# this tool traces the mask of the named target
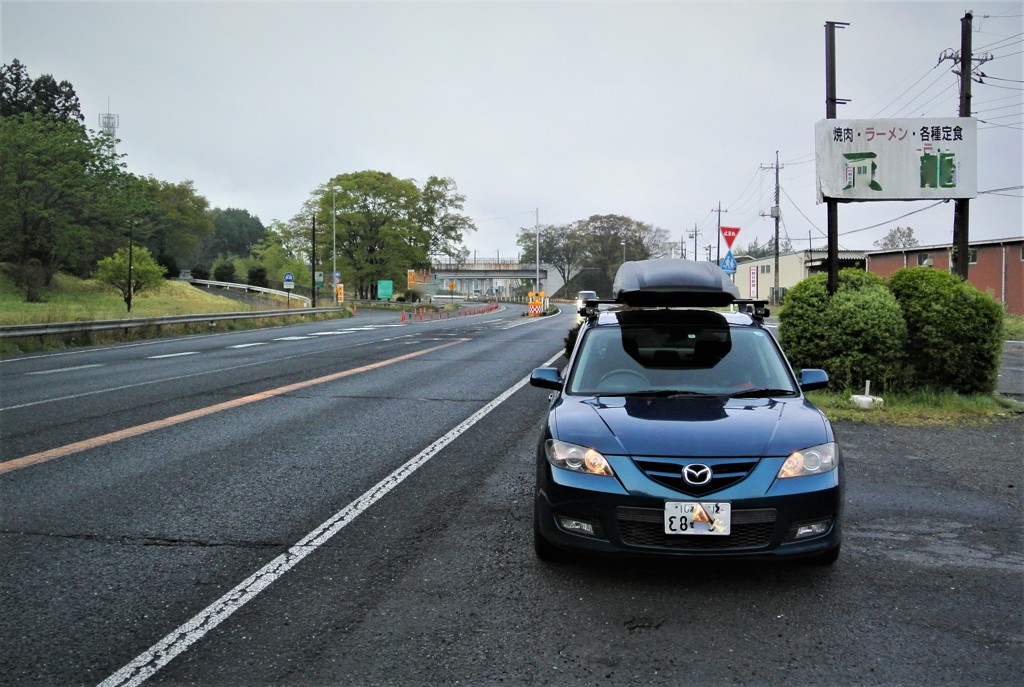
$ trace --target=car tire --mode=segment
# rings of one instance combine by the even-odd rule
[[[818,554],[808,559],[808,562],[813,565],[829,566],[834,564],[840,556],[841,546],[837,544],[834,548],[820,554]]]
[[[535,511],[534,517],[533,538],[535,555],[541,560],[547,562],[558,562],[566,560],[566,555],[558,548],[544,537],[540,530],[538,519],[538,515]]]

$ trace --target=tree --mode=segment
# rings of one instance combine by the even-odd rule
[[[290,272],[297,277],[308,270],[308,264],[304,265],[302,257],[286,244],[286,236],[289,231],[288,226],[280,221],[274,221],[267,229],[265,238],[254,245],[252,251],[254,259],[266,269],[268,281],[279,284],[283,282],[284,273]]]
[[[582,269],[587,255],[586,237],[582,221],[569,224],[559,225],[546,225],[539,228],[539,238],[538,230],[526,228],[520,230],[516,243],[524,256],[531,258],[523,262],[533,262],[539,246],[540,258],[545,264],[553,266],[566,284]]]
[[[140,245],[129,248],[120,248],[112,256],[100,260],[94,276],[97,281],[110,285],[119,291],[130,313],[134,296],[144,291],[155,291],[162,287],[165,268],[157,264],[148,250]]]
[[[632,218],[616,215],[594,215],[585,220],[580,220],[570,225],[551,225],[540,229],[540,257],[542,262],[554,266],[568,283],[572,280],[568,278],[586,269],[585,285],[601,294],[610,293],[614,276],[623,260],[641,260],[663,256],[665,244],[668,238],[668,232]],[[536,251],[536,228],[521,228],[517,238],[517,243],[525,255],[531,256],[529,262]]]
[[[166,182],[150,176],[140,179],[136,191],[141,197],[136,200],[134,213],[135,229],[138,240],[150,250],[160,264],[168,265],[180,262],[189,263],[192,257],[199,249],[204,239],[214,233],[214,222],[210,213],[208,200],[197,193],[191,179],[178,183]]]
[[[32,90],[32,80],[28,73],[27,67],[15,58],[10,65],[0,65],[0,116],[5,117],[14,116],[32,112],[33,95]]]
[[[420,191],[412,180],[397,178],[389,173],[369,170],[336,176],[315,192],[307,211],[293,220],[293,228],[299,237],[304,229],[309,243],[312,239],[311,214],[318,217],[317,252],[320,266],[332,267],[333,230],[332,211],[336,209],[338,259],[348,289],[360,298],[376,298],[377,280],[388,279],[400,282],[405,279],[406,269],[426,263],[430,237],[428,231],[413,218],[420,201]],[[335,201],[334,187],[341,187]]]
[[[13,262],[21,271],[32,258],[38,260],[48,282],[54,271],[70,266],[75,273],[87,274],[100,254],[95,250],[112,248],[122,241],[128,210],[123,191],[133,178],[123,171],[119,155],[100,137],[92,138],[78,122],[59,121],[49,116],[21,114],[0,118],[0,260]]]
[[[757,259],[773,257],[775,254],[774,238],[766,240],[762,245],[755,237],[745,248],[740,244],[736,244],[733,250],[734,255],[745,255]],[[792,242],[787,238],[780,238],[779,247],[779,254],[789,253],[793,251]]]
[[[919,245],[918,241],[914,236],[912,227],[901,227],[897,226],[888,232],[886,236],[879,240],[874,241],[873,245],[883,250],[914,247]]]
[[[4,117],[25,114],[46,115],[58,121],[82,123],[84,119],[78,98],[71,84],[65,80],[58,83],[52,75],[44,74],[35,80],[31,79],[25,65],[15,58],[10,65],[0,65],[0,116]]]
[[[208,212],[213,224],[213,233],[203,239],[201,248],[194,254],[193,259],[199,262],[210,262],[220,255],[228,255],[247,257],[252,253],[254,247],[267,236],[267,230],[259,219],[243,209],[230,208],[226,209],[214,208]]]
[[[213,267],[213,274],[214,280],[227,283],[233,283],[237,282],[236,269],[233,259],[223,256],[215,261]]]
[[[465,196],[457,192],[457,185],[453,179],[430,176],[420,190],[419,201],[413,212],[412,218],[428,241],[422,248],[426,257],[442,255],[454,259],[463,249],[464,233],[477,230],[472,220],[461,213],[465,200]],[[426,267],[426,264],[410,266],[410,268]]]

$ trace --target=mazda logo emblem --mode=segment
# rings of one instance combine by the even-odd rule
[[[684,467],[682,471],[682,477],[686,483],[696,486],[706,485],[712,480],[712,469],[706,465],[700,464],[692,464]]]

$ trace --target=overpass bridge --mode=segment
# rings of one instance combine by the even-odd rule
[[[517,261],[482,260],[472,260],[463,262],[443,262],[435,261],[432,266],[434,282],[442,293],[448,289],[448,284],[455,283],[455,291],[464,295],[486,294],[510,295],[522,289],[533,290],[538,270],[536,263],[521,263]],[[559,273],[554,268],[542,263],[539,268],[540,289],[550,296],[565,284]]]

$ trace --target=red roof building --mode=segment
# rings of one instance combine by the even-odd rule
[[[1007,312],[1019,316],[1024,316],[1024,236],[1011,238],[971,242],[968,272],[968,281],[980,290],[989,293],[994,299],[1003,304]],[[949,271],[951,267],[950,253],[952,245],[933,245],[866,252],[866,270],[886,279],[899,268],[922,266]]]

